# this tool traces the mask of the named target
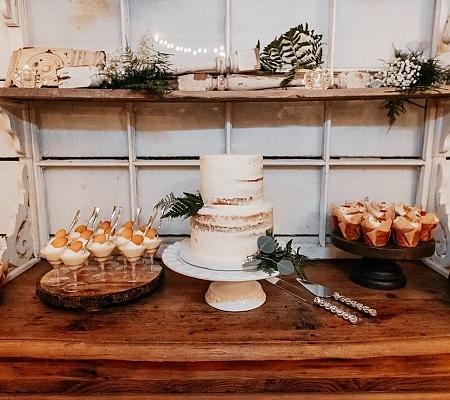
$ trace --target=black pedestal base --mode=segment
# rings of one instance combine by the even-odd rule
[[[350,277],[353,282],[362,286],[375,289],[389,290],[403,288],[406,284],[406,278],[401,269],[395,260],[419,260],[423,258],[432,256],[435,251],[435,241],[419,242],[416,247],[402,247],[397,245],[391,240],[387,245],[380,247],[366,245],[363,240],[351,241],[344,238],[340,232],[334,231],[331,234],[331,243],[340,249],[362,257],[352,271]]]
[[[398,289],[405,286],[407,280],[400,267],[394,260],[380,259],[366,257],[362,257],[357,264],[352,270],[350,276],[351,280],[355,283],[362,286],[374,289],[389,290]]]

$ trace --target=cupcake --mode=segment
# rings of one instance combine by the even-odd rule
[[[362,234],[364,243],[369,246],[381,247],[386,245],[390,239],[392,223],[392,219],[389,218],[387,219],[376,217],[370,213],[369,215],[362,219],[361,224]]]
[[[332,216],[332,229],[341,233],[345,239],[354,241],[361,238],[361,221],[365,211],[365,205],[360,202],[355,202],[353,203],[349,203],[339,206],[333,203],[331,212]]]
[[[395,203],[387,204],[389,203],[383,202],[380,203],[372,202],[367,206],[367,212],[377,218],[387,220],[389,219],[394,220],[396,214],[395,207]]]
[[[421,234],[420,241],[430,241],[432,238],[434,231],[438,224],[439,220],[435,215],[435,214],[424,211],[421,211],[419,215],[419,221],[421,224]]]
[[[414,219],[408,216],[399,216],[395,218],[392,226],[393,234],[393,238],[395,243],[400,246],[407,247],[416,247],[421,238],[421,224],[419,219]]]

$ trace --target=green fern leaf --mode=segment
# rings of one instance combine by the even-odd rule
[[[161,199],[157,205],[163,210],[161,218],[174,218],[183,217],[185,219],[197,213],[203,206],[203,201],[199,192],[198,191],[194,194],[184,192],[182,197],[175,197],[173,193],[169,194],[166,198]]]
[[[303,68],[310,69],[314,69],[318,67],[323,63],[322,59],[323,55],[322,44],[322,35],[315,34],[313,30],[309,32],[308,24],[301,24],[293,28],[276,38],[264,48],[260,55],[261,69],[268,72],[273,73],[285,72],[287,69],[287,77],[281,82],[281,87],[285,87],[294,77],[297,71]]]

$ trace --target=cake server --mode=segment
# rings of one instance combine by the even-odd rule
[[[355,325],[358,321],[358,317],[355,315],[349,313],[324,299],[320,297],[311,295],[309,292],[306,292],[306,297],[311,296],[311,300],[307,300],[304,296],[304,294],[299,287],[277,277],[268,277],[266,281],[289,293],[299,299],[307,303],[315,305],[322,308],[339,317]]]
[[[371,308],[361,303],[344,296],[337,292],[326,286],[315,283],[310,281],[305,278],[296,278],[297,282],[298,282],[306,289],[314,295],[323,298],[331,298],[357,310],[363,312],[368,315],[373,317],[377,316],[377,311],[373,308]]]

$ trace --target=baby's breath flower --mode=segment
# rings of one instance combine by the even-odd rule
[[[414,51],[403,51],[394,49],[394,57],[393,61],[384,63],[386,67],[374,75],[375,79],[381,82],[381,86],[392,87],[397,91],[407,96],[419,91],[425,91],[431,89],[437,89],[440,85],[450,83],[450,72],[449,68],[440,66],[438,61],[432,58],[428,59],[423,56],[422,52]],[[383,103],[382,107],[388,110],[387,114],[390,128],[401,113],[405,112],[405,102],[413,104],[408,98],[395,98],[397,99],[387,100]]]

